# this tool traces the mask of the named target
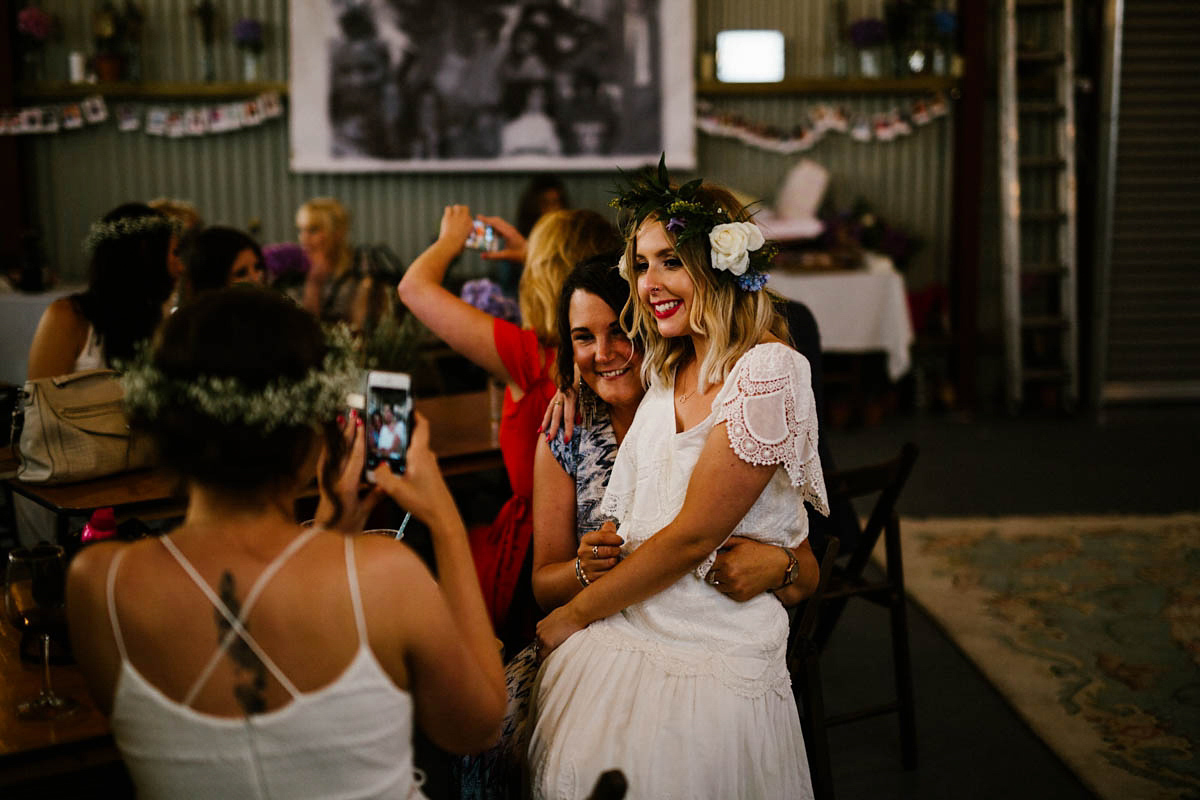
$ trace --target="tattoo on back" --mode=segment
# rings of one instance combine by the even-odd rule
[[[265,690],[267,671],[264,664],[241,636],[236,636],[225,653],[233,662],[237,670],[240,682],[234,686],[234,695],[245,714],[262,713],[266,708]],[[227,570],[221,576],[218,595],[236,619],[241,617],[241,605],[236,593],[235,581],[231,572]],[[214,611],[219,641],[223,640],[233,626],[219,611]],[[243,619],[243,626],[248,632],[248,627]]]

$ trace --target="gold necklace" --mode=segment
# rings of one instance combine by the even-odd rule
[[[694,394],[698,388],[698,380],[691,391],[685,393],[681,393],[677,399],[680,404],[686,403],[689,398]]]

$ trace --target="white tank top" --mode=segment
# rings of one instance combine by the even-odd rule
[[[73,372],[77,372],[107,367],[104,352],[94,325],[89,324],[87,339],[84,348],[77,357],[74,366]]]
[[[315,528],[294,540],[262,573],[247,596],[240,616],[234,616],[167,536],[159,539],[229,624],[231,628],[181,704],[169,698],[146,680],[128,660],[114,603],[115,578],[124,549],[114,557],[107,578],[108,612],[122,661],[115,692],[111,724],[116,742],[141,798],[423,798],[413,766],[411,737],[413,708],[411,695],[395,686],[368,646],[351,537],[346,538],[345,559],[360,647],[344,672],[330,684],[310,693],[300,693],[242,625],[266,584],[283,563],[317,532]],[[191,702],[234,639],[240,636],[294,698],[279,709],[238,718],[214,716],[191,709]]]

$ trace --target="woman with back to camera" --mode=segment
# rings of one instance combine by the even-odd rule
[[[526,563],[532,532],[533,455],[542,414],[556,388],[553,364],[559,342],[553,318],[560,287],[571,267],[588,256],[618,247],[621,239],[611,224],[596,212],[582,210],[553,212],[537,222],[527,243],[509,225],[495,225],[507,237],[512,236],[527,254],[518,292],[523,328],[478,310],[441,286],[448,267],[462,252],[475,221],[466,205],[453,205],[444,210],[438,239],[411,264],[398,288],[400,299],[421,322],[456,351],[507,385],[498,437],[513,494],[490,526],[472,532],[472,545],[486,601],[500,637],[514,653],[531,639],[534,609],[531,595],[519,579]],[[509,609],[518,590],[523,593],[510,627]],[[496,218],[481,217],[491,225]]]
[[[503,708],[502,669],[475,578],[463,525],[428,446],[428,425],[419,419],[404,476],[379,466],[373,473],[379,488],[359,503],[365,432],[361,416],[339,417],[358,373],[346,336],[327,337],[310,315],[270,290],[239,286],[202,295],[172,316],[153,350],[125,376],[131,423],[153,436],[163,461],[186,479],[190,497],[183,524],[166,536],[129,543],[99,543],[82,550],[70,566],[67,603],[73,648],[99,709],[110,715],[114,737],[141,797],[422,797],[412,766],[411,728],[414,722],[438,745],[453,752],[473,752],[494,742]],[[409,548],[384,536],[353,536],[384,492],[430,526],[439,577],[436,582]],[[316,470],[322,495],[315,526],[301,528],[293,518],[293,499]]]
[[[798,545],[808,532],[802,500],[828,513],[817,451],[816,418],[807,361],[784,343],[787,329],[763,286],[770,250],[744,208],[725,190],[696,182],[673,188],[662,166],[639,179],[615,200],[628,213],[630,237],[622,265],[633,292],[633,332],[646,342],[642,371],[650,386],[618,453],[599,513],[620,520],[621,561],[538,624],[538,643],[549,653],[535,687],[535,724],[529,749],[535,797],[582,797],[601,771],[621,768],[640,797],[812,797],[801,729],[785,663],[788,616],[776,600],[763,593],[739,603],[712,588],[721,586],[721,568],[711,569],[719,549],[734,532],[784,549]],[[797,569],[790,563],[783,583],[791,582]]]
[[[56,300],[44,311],[30,347],[27,378],[34,379],[111,366],[115,360],[131,358],[137,346],[152,335],[163,317],[163,306],[175,286],[168,266],[169,256],[177,241],[177,228],[167,216],[140,203],[130,203],[117,207],[91,226],[84,246],[89,254],[88,286],[83,292]]]

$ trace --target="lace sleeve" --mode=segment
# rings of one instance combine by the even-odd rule
[[[803,355],[780,343],[756,346],[740,359],[715,401],[718,406],[717,422],[726,422],[731,448],[743,461],[757,465],[781,464],[785,469],[792,485],[800,489],[802,498],[826,517],[829,513],[825,486],[818,453],[818,430],[809,364]]]

